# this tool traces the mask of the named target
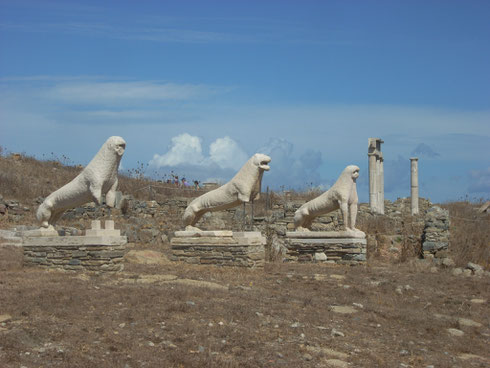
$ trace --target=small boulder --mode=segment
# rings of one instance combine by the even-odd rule
[[[125,261],[130,263],[141,264],[161,264],[159,265],[169,264],[170,262],[165,255],[159,252],[151,250],[130,250],[124,257]]]

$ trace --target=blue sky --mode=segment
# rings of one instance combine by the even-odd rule
[[[264,177],[264,186],[300,189],[313,185],[328,188],[346,165],[356,164],[362,168],[358,188],[361,201],[368,201],[367,170],[367,138],[382,137],[385,161],[386,199],[409,196],[410,156],[419,156],[420,195],[437,202],[464,198],[490,198],[490,1],[103,1],[0,1],[0,145],[12,152],[23,152],[40,157],[65,155],[76,163],[86,164],[109,135],[121,135],[128,143],[122,163],[124,169],[134,168],[140,163],[148,164],[147,174],[177,172],[191,180],[229,179],[247,158],[255,152],[266,152],[272,156],[271,169]]]

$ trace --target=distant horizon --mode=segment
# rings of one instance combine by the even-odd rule
[[[11,151],[42,157],[55,152],[85,166],[109,136],[120,135],[129,143],[121,164],[125,170],[147,165],[149,174],[177,172],[192,179],[228,181],[250,156],[258,151],[272,156],[271,171],[265,174],[262,187],[304,189],[312,186],[326,188],[334,183],[345,166],[356,163],[361,169],[358,185],[360,200],[368,202],[367,138],[382,137],[385,163],[385,198],[391,200],[410,196],[410,156],[419,156],[420,196],[437,203],[465,198],[490,198],[490,21],[490,1],[351,1],[206,1],[165,2],[149,0],[142,4],[123,1],[76,0],[40,2],[30,0],[0,1],[0,145]]]

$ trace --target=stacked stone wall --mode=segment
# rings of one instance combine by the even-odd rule
[[[98,219],[107,219],[110,215],[129,242],[147,244],[165,244],[171,240],[175,231],[183,230],[182,216],[186,207],[193,198],[173,197],[158,201],[142,201],[126,197],[122,209],[113,209],[110,214],[105,206],[96,206],[92,203],[67,211],[59,222],[58,230],[61,234],[72,235],[81,235],[82,231],[88,228],[91,220]],[[286,232],[294,229],[293,217],[295,212],[306,200],[292,199],[284,195],[280,196],[274,195],[255,203],[253,221],[251,216],[252,208],[251,204],[242,205],[226,211],[205,214],[198,226],[204,230],[228,229],[235,231],[259,231],[267,237],[267,253],[284,253],[286,236]],[[419,204],[420,216],[410,216],[410,198],[403,198],[393,202],[385,200],[385,215],[373,214],[366,203],[360,204],[358,215],[358,227],[368,234],[367,253],[376,254],[385,251],[399,258],[402,253],[403,244],[408,240],[421,249],[425,212],[433,205],[422,197]],[[7,217],[12,217],[12,223],[22,223],[22,218],[30,218],[28,222],[35,228],[34,215],[37,203],[30,207],[11,200],[3,200]],[[314,231],[335,231],[343,229],[342,216],[338,210],[323,216],[318,217],[313,226]],[[407,221],[416,223],[418,226],[412,226],[411,233],[407,233]],[[429,229],[424,239],[432,242]],[[386,237],[390,238],[387,245]]]
[[[439,258],[446,256],[449,245],[449,228],[450,222],[449,215],[449,211],[436,206],[432,206],[425,214],[425,224],[422,237],[422,247],[424,256],[433,255]]]
[[[206,236],[206,234],[197,236],[174,237],[171,242],[172,254],[170,259],[195,264],[214,264],[224,266],[255,267],[263,267],[265,262],[265,247],[266,240],[259,232],[239,233],[232,233],[231,230],[227,236]]]
[[[120,271],[123,269],[123,259],[125,251],[125,237],[104,237],[69,236],[65,237],[40,237],[26,238],[23,242],[24,264],[27,266],[39,266],[49,268],[59,268],[67,270],[83,270],[107,272]]]

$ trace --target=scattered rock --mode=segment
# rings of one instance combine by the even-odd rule
[[[308,354],[310,353],[306,353],[303,355],[303,359],[307,361],[311,361],[313,359],[312,355]]]
[[[488,359],[485,358],[474,354],[463,353],[463,354],[458,355],[458,358],[465,361],[468,360],[477,360],[483,362],[488,362]]]
[[[324,281],[328,279],[328,275],[322,274],[314,274],[313,279],[314,277],[314,280],[320,281]],[[289,275],[288,276],[289,278]]]
[[[476,273],[478,271],[483,271],[483,267],[477,264],[470,262],[469,261],[466,267],[466,268],[471,270],[472,271]]]
[[[463,275],[463,271],[462,268],[455,268],[451,271],[452,275],[457,276],[461,275],[462,273]]]
[[[349,306],[330,306],[330,310],[335,313],[344,314],[352,314],[357,312],[358,311],[354,308]]]
[[[316,252],[318,253],[315,253],[314,257],[314,261],[319,262],[326,261],[327,259],[327,255],[326,257],[325,253],[321,252]]]
[[[350,356],[348,354],[336,351],[332,349],[323,347],[319,347],[307,346],[306,348],[308,352],[316,354],[322,354],[342,359],[346,359]]]
[[[460,328],[463,327],[482,327],[482,324],[469,319],[463,318],[459,318],[458,321]]]
[[[333,328],[331,332],[331,336],[334,337],[345,337],[344,333]]]
[[[444,258],[442,261],[442,265],[446,267],[454,267],[455,265],[455,263],[451,258],[447,257],[449,258]]]
[[[171,263],[162,253],[156,251],[150,250],[130,250],[124,257],[125,261],[136,264],[152,264],[163,265]]]
[[[460,337],[464,335],[464,332],[460,330],[452,328],[451,328],[447,329],[447,330],[450,335]]]
[[[148,284],[162,282],[166,282],[174,280],[176,280],[178,277],[174,275],[167,275],[165,274],[161,275],[155,274],[157,275],[153,275],[149,274],[151,275],[136,275],[136,277],[134,277],[124,278],[119,281],[121,281],[125,283],[135,283]]]
[[[213,282],[203,281],[188,279],[178,279],[174,280],[166,281],[166,283],[179,284],[187,286],[205,288],[216,290],[228,291],[228,286],[221,285]]]
[[[467,277],[472,275],[472,273],[471,269],[464,269],[463,271],[463,275]]]
[[[325,362],[329,367],[342,368],[346,368],[348,367],[348,363],[344,361],[337,359],[329,359],[325,360]]]
[[[0,323],[6,322],[12,319],[11,315],[7,314],[2,314],[4,315],[0,315]]]

